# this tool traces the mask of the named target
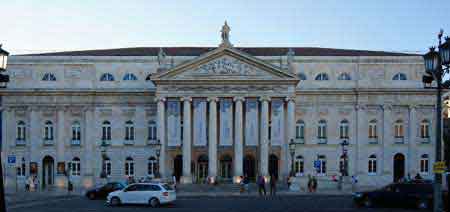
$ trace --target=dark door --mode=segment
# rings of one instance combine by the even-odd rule
[[[269,157],[269,173],[272,177],[273,174],[277,180],[278,178],[278,157],[275,155],[271,154]]]
[[[244,175],[246,175],[251,181],[256,180],[256,171],[255,160],[252,155],[248,155],[244,157],[243,163]]]
[[[182,160],[182,155],[177,155],[174,160],[174,171],[173,175],[175,176],[177,181],[179,181],[181,176],[182,176],[182,168],[183,170],[182,165],[183,165]]]
[[[394,156],[393,161],[393,165],[394,173],[393,178],[394,182],[398,182],[400,179],[404,178],[405,174],[405,157],[402,153],[398,153]]]
[[[54,181],[54,159],[50,156],[44,156],[42,164],[43,164],[42,177],[42,187],[45,188],[46,188],[47,185],[53,185]]]

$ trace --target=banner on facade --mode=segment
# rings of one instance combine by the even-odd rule
[[[219,144],[223,146],[231,146],[233,141],[232,134],[233,123],[232,122],[233,118],[232,109],[232,103],[233,103],[231,99],[221,99],[220,102],[220,142]]]
[[[176,100],[169,100],[167,104],[167,122],[168,146],[180,146],[181,144],[181,129],[180,125],[181,123],[180,112],[181,108],[180,101]]]
[[[284,109],[283,100],[279,99],[274,99],[276,100],[272,100],[271,115],[271,144],[274,146],[278,146],[282,144],[284,139],[284,130],[283,132],[284,126]]]
[[[259,138],[258,133],[258,103],[256,99],[248,99],[246,102],[246,119],[245,126],[246,126],[244,130],[245,132],[245,144],[248,146],[256,146],[258,142]]]
[[[206,116],[206,100],[204,99],[194,99],[193,102],[194,110],[194,114],[193,133],[194,131],[193,140],[194,138],[193,144],[196,146],[206,146],[207,142],[207,138],[206,123],[207,123]]]

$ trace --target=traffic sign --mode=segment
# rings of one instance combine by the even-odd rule
[[[446,165],[444,161],[437,161],[439,162],[435,162],[433,165],[433,172],[436,173],[441,174],[445,172],[446,170]]]
[[[16,156],[14,155],[8,155],[8,161],[7,159],[8,163],[8,164],[12,165],[16,163]]]

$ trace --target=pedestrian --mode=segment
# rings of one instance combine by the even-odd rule
[[[270,194],[271,196],[275,196],[276,194],[276,178],[274,174],[272,174],[270,178]]]
[[[248,192],[246,193],[250,193],[249,186],[249,179],[247,175],[244,175],[243,181],[244,187],[244,189]]]
[[[308,183],[307,181],[308,190],[310,193],[313,192],[312,179],[311,175],[308,174]]]
[[[261,196],[264,192],[264,196],[266,195],[265,182],[264,177],[262,176],[258,176],[257,182],[259,194]]]
[[[417,180],[422,180],[423,179],[419,173],[417,173],[414,179]]]
[[[38,181],[37,176],[33,176],[33,180],[34,190],[37,191],[38,191]]]
[[[358,182],[358,180],[356,176],[354,175],[351,176],[352,182],[352,191],[354,191]]]
[[[313,176],[312,179],[312,192],[316,192],[318,184],[316,177]]]
[[[411,182],[412,180],[410,173],[408,173],[406,178],[405,181],[406,182]]]
[[[287,176],[286,182],[287,181],[288,190],[290,190],[290,187],[292,183],[292,177],[291,176]]]
[[[177,179],[175,175],[175,173],[173,173],[172,177],[173,187],[176,192],[177,186]]]

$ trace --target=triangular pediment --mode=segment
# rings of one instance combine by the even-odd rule
[[[240,51],[233,48],[219,48],[211,51],[192,60],[177,66],[164,72],[152,76],[152,81],[157,82],[155,83],[166,81],[175,81],[179,82],[184,81],[237,81],[241,80],[262,81],[289,81],[293,83],[298,83],[297,77],[257,58]]]

